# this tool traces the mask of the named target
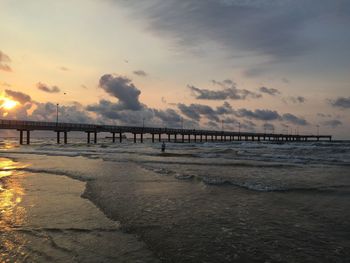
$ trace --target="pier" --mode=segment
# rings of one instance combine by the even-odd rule
[[[318,135],[286,134],[264,133],[240,132],[193,129],[182,129],[168,128],[146,127],[128,126],[104,125],[68,123],[54,122],[26,121],[14,120],[0,120],[0,129],[15,130],[19,131],[19,144],[30,144],[31,132],[38,131],[52,131],[56,133],[57,140],[57,144],[63,143],[68,144],[68,133],[73,131],[86,133],[87,143],[98,143],[98,134],[102,132],[111,134],[111,142],[114,143],[118,142],[122,143],[124,133],[132,134],[132,138],[135,143],[139,141],[143,143],[145,135],[149,135],[152,142],[160,141],[177,142],[217,142],[240,141],[264,141],[287,142],[298,142],[319,141],[321,140],[332,141],[332,135]],[[61,134],[63,137],[63,141],[61,141]]]

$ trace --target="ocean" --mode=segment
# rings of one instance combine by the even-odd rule
[[[129,141],[112,144],[109,139],[100,139],[98,144],[87,145],[83,139],[71,139],[68,145],[58,145],[50,138],[35,139],[31,145],[19,146],[17,141],[10,139],[2,141],[0,152],[0,250],[1,262],[134,262],[350,262],[350,141],[281,143],[257,142],[193,143],[166,143],[166,152],[161,153],[161,143],[152,143],[147,140],[142,144]]]

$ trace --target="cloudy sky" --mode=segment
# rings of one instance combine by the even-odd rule
[[[56,104],[60,103],[60,121],[91,122],[115,124],[141,125],[144,118],[145,125],[175,127],[198,128],[221,129],[223,121],[225,130],[237,130],[240,122],[241,130],[316,134],[318,125],[321,133],[335,135],[338,139],[350,138],[350,0],[126,0],[40,0],[26,1],[0,0],[0,118],[44,120],[55,121]]]

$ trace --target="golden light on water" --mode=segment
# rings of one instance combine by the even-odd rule
[[[11,180],[11,176],[13,176],[16,171],[15,169],[21,167],[17,167],[15,162],[8,160],[4,159],[0,159],[0,214],[1,212],[0,225],[1,229],[4,230],[12,227],[12,226],[20,224],[23,220],[23,218],[18,217],[18,213],[15,212],[19,208],[18,206],[21,202],[22,198],[24,194],[24,190],[21,185],[17,180]],[[8,177],[8,180],[3,177]]]
[[[1,231],[0,238],[0,243],[2,247],[0,254],[0,263],[2,259],[8,259],[2,262],[16,262],[14,260],[25,245],[27,241],[23,237],[21,234],[16,232],[15,229],[23,225],[26,220],[26,211],[21,204],[26,191],[19,180],[12,180],[12,176],[16,176],[16,169],[20,167],[14,162],[10,160],[0,158],[0,227]]]

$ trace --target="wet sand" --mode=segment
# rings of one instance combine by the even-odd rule
[[[0,178],[0,262],[49,262],[158,262],[142,242],[137,240],[134,236],[123,233],[119,230],[119,224],[115,221],[109,219],[89,201],[80,197],[85,188],[85,183],[62,176],[40,173],[16,172],[12,171],[5,177]]]

